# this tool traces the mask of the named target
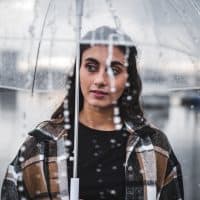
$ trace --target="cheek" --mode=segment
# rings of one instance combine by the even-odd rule
[[[87,93],[87,92],[90,87],[92,81],[91,78],[93,77],[88,76],[88,74],[85,70],[81,68],[80,71],[80,87],[83,94]]]
[[[116,81],[117,86],[122,90],[126,89],[125,88],[125,86],[128,80],[128,76],[126,72],[125,74],[122,75],[124,76],[119,77],[119,79],[120,80]]]
[[[82,68],[81,66],[80,71],[80,87],[83,94],[86,92],[84,92],[85,90],[85,86],[87,85],[85,77],[85,73],[83,69]]]
[[[125,88],[125,85],[127,81],[127,76],[125,76],[120,79],[116,81],[116,95],[118,96],[122,96],[120,95],[124,92]]]

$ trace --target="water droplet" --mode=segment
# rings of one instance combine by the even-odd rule
[[[117,115],[119,115],[119,108],[118,107],[114,107],[114,113],[115,117]]]
[[[96,144],[95,147],[96,149],[100,148],[100,145]]]
[[[129,62],[128,64],[127,60],[124,65],[126,67],[128,67]]]
[[[116,195],[116,191],[114,190],[110,190],[110,194],[112,195]]]
[[[68,124],[70,120],[68,119],[70,118],[65,116],[64,118],[64,122],[67,124]]]
[[[117,170],[117,166],[112,166],[112,170]]]
[[[68,104],[68,99],[65,99],[64,102],[65,105]]]
[[[110,139],[110,143],[114,144],[115,142],[116,144],[116,140],[114,139]]]
[[[74,159],[73,155],[72,157],[71,155],[69,158],[69,161],[73,161]]]
[[[106,194],[102,191],[100,191],[99,194],[100,194],[100,198],[103,199],[104,198],[104,194]]]
[[[66,84],[66,90],[68,90],[70,89],[70,84]],[[67,93],[68,91],[65,92]],[[67,94],[66,94],[66,95],[67,95]]]
[[[117,103],[116,99],[115,101],[114,99],[112,102],[113,105],[116,105]]]
[[[144,118],[141,118],[141,122],[145,121],[144,120]]]
[[[99,155],[96,151],[93,155],[96,157]]]
[[[133,90],[133,94],[136,95],[137,94],[137,90]]]
[[[66,146],[71,146],[72,144],[73,143],[69,140],[66,140],[65,143]]]
[[[133,171],[133,167],[132,166],[128,166],[128,171],[130,171],[128,172]]]
[[[21,191],[25,191],[24,190],[23,186],[19,186],[18,189],[18,191],[23,192]]]
[[[98,179],[98,183],[102,183],[104,181],[102,179]]]
[[[21,152],[24,152],[26,149],[27,148],[23,145],[21,148]]]
[[[113,117],[113,121],[115,124],[119,124],[121,122],[121,118],[119,116],[115,116]]]
[[[144,170],[142,168],[139,172],[142,174],[144,174]]]
[[[41,193],[40,190],[36,190],[36,194],[40,194]]]
[[[130,87],[130,83],[128,82],[126,82],[125,86],[128,87]]]
[[[65,117],[68,117],[69,115],[69,110],[65,110],[63,113]]]
[[[57,161],[60,162],[61,162],[69,157],[69,154],[68,153],[64,153],[59,156],[57,156]]]
[[[22,173],[21,172],[17,174],[17,177],[18,181],[22,181]]]
[[[190,109],[194,109],[194,105],[192,105],[191,104]]]
[[[128,95],[130,96],[127,96],[127,100],[130,101],[132,100],[132,96]]]
[[[65,124],[64,127],[67,131],[68,130],[71,128],[71,125],[69,124]]]
[[[117,130],[121,130],[122,126],[122,124],[120,122],[119,124],[115,124],[115,129]]]
[[[98,173],[102,171],[100,170],[102,169],[98,168],[96,170]]]
[[[61,172],[60,175],[62,177],[66,177],[66,173],[65,172]]]
[[[24,157],[20,156],[22,157],[19,157],[19,161],[22,162],[25,160]]]
[[[122,135],[123,137],[127,137],[127,133],[123,133]]]
[[[117,147],[120,147],[122,145],[119,143],[117,143]]]
[[[39,142],[36,146],[39,148],[41,148],[41,144]]]
[[[68,109],[68,103],[64,103],[64,109]]]
[[[115,93],[116,92],[116,88],[115,87],[111,87],[111,90],[110,88],[111,93]]]

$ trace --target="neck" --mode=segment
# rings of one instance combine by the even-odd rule
[[[80,113],[79,115],[79,119],[81,123],[91,128],[93,128],[99,130],[103,130],[107,131],[114,130],[113,115],[113,107],[105,108],[100,108],[88,106],[83,106],[83,108]]]

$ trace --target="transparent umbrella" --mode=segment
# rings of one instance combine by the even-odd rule
[[[147,1],[127,0],[125,5],[123,0],[114,1],[110,0],[102,1],[100,5],[99,1],[85,0],[83,6],[82,29],[79,29],[81,38],[87,32],[103,25],[108,25],[128,34],[132,39],[139,51],[138,61],[140,73],[143,80],[143,96],[161,95],[170,94],[177,91],[191,91],[196,95],[194,91],[199,90],[200,82],[200,38],[199,34],[200,24],[200,2],[197,0],[186,1],[170,0],[163,1],[149,0]],[[35,92],[49,92],[51,97],[58,93],[63,97],[65,93],[65,83],[66,75],[74,65],[74,59],[76,56],[76,34],[77,30],[76,21],[76,5],[74,1],[68,0],[62,0],[58,1],[52,0],[32,0],[20,1],[11,0],[0,2],[0,22],[1,26],[0,35],[1,44],[0,63],[0,88],[9,89],[31,91],[33,87]],[[38,101],[37,94],[27,103]],[[94,43],[95,41],[89,41],[81,40],[80,43]],[[45,111],[53,106],[51,102],[47,107]],[[29,108],[24,113],[30,113]],[[180,94],[184,96],[185,92]]]
[[[108,0],[102,1],[100,5],[95,1],[86,0],[84,4],[84,11],[82,19],[83,25],[81,35],[94,28],[103,25],[108,25],[119,28],[131,36],[138,48],[140,53],[139,58],[139,64],[143,75],[146,80],[146,74],[152,74],[155,78],[159,74],[158,78],[162,79],[166,89],[189,87],[197,87],[199,79],[196,72],[199,72],[199,45],[200,41],[198,32],[199,28],[199,1],[195,0],[189,1],[179,1],[175,0],[161,1],[126,1],[126,6],[123,5],[124,1],[114,1]],[[65,77],[62,77],[73,64],[75,52],[75,2],[67,0],[57,2],[53,0],[49,1],[18,1],[11,0],[9,1],[1,1],[1,63],[0,83],[1,87],[5,87],[26,89],[30,90],[33,86],[34,72],[36,67],[37,69],[35,76],[35,90],[49,90],[63,88]],[[144,83],[144,91],[150,91],[147,88]],[[8,16],[8,12],[13,14]]]

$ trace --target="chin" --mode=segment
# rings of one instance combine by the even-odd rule
[[[112,107],[114,105],[110,102],[102,102],[92,101],[88,103],[90,104],[88,105],[90,105],[97,108],[101,109],[108,108]]]

